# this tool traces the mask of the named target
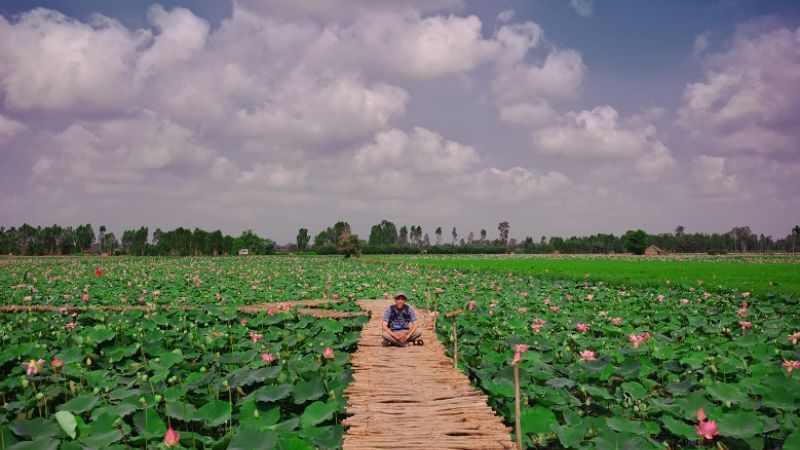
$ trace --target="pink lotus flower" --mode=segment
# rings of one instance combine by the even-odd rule
[[[574,297],[572,294],[567,294],[566,298],[567,298],[568,301],[573,301]]]
[[[743,292],[741,295],[742,298],[746,298],[750,297],[750,292]]]
[[[88,294],[83,294],[81,295],[81,299],[84,303],[85,302],[89,301],[90,297]]]
[[[103,270],[101,269],[96,269],[95,272],[96,276],[101,277],[103,274]]]
[[[219,301],[221,301],[223,299],[221,294],[220,293],[216,293],[215,295],[215,299]]]
[[[55,370],[59,370],[64,367],[63,366],[63,360],[59,358],[53,358],[51,364],[52,368]]]
[[[514,347],[515,353],[514,358],[512,361],[512,365],[516,365],[517,363],[523,359],[522,354],[523,353],[529,350],[529,345],[525,344],[519,344]]]
[[[40,370],[45,364],[45,360],[41,359],[35,360],[32,359],[28,362],[23,364],[26,368],[26,376],[34,375],[38,374]]]
[[[69,322],[65,324],[65,328],[68,329],[74,329],[77,325],[77,323],[75,322]]]
[[[680,298],[680,303],[683,304],[688,304],[690,301],[686,298],[682,298],[681,300]]]
[[[588,350],[584,350],[580,352],[580,356],[583,361],[592,361],[596,360],[596,356],[594,351]]]
[[[262,354],[261,355],[261,360],[270,364],[276,360],[274,359],[276,359],[274,355],[270,353],[264,353]]]
[[[23,301],[28,302],[32,300],[32,296],[24,296],[23,299]]]
[[[664,301],[665,297],[663,294],[660,294],[656,297],[657,301],[662,302]]]
[[[620,317],[615,317],[611,319],[611,323],[614,325],[620,325],[622,321],[622,318]]]
[[[331,359],[334,358],[334,351],[331,347],[327,347],[324,351],[323,353],[323,357],[327,359]]]
[[[477,303],[475,300],[472,300],[468,305],[468,309],[471,311],[476,307]]]
[[[546,322],[540,318],[536,318],[535,320],[534,318],[532,325],[532,329],[535,333],[539,333],[545,324]]]
[[[256,343],[263,338],[263,335],[258,333],[250,332],[249,334],[250,338],[254,344]]]
[[[646,338],[644,335],[642,335],[630,334],[628,337],[629,341],[633,344],[634,348],[634,349],[638,349],[639,346],[645,342]]]
[[[242,319],[240,322],[240,323],[242,326],[246,326],[247,325],[247,321],[246,319]]]
[[[748,321],[739,321],[740,327],[741,325],[742,330],[746,332],[747,329],[751,327],[752,327],[752,322]]]
[[[594,297],[594,295],[592,294],[587,294],[585,298],[588,301],[592,301]]]
[[[439,294],[443,293],[443,288],[439,287],[437,287],[435,291],[438,295]],[[474,288],[473,291],[474,293]]]
[[[586,323],[577,323],[575,327],[579,332],[584,333],[584,334],[589,332],[590,328]]]
[[[519,307],[518,310],[519,314],[525,314],[528,310],[528,308],[524,307]]]
[[[550,298],[545,298],[543,301],[543,302],[545,306],[549,305],[551,301]]]
[[[555,306],[551,306],[550,309],[553,312],[557,312],[561,309],[559,308],[561,307],[553,305]]]
[[[274,316],[275,312],[276,312],[274,307],[269,307],[267,311],[267,314],[270,316]]]
[[[715,421],[706,420],[705,414],[702,408],[699,408],[697,412],[697,416],[699,424],[695,426],[698,436],[702,437],[706,439],[712,439],[720,434],[717,429],[717,425]]]
[[[740,317],[743,317],[747,315],[748,311],[748,309],[746,308],[742,308],[737,311],[737,315]]]
[[[793,370],[800,370],[800,361],[790,360],[785,360],[782,365],[787,371],[788,374],[791,374]]]
[[[608,317],[608,312],[606,311],[601,311],[597,314],[601,317]]]
[[[703,294],[704,298],[708,299],[709,298],[713,295],[709,292],[704,292]]]
[[[790,340],[794,346],[795,345],[796,345],[798,341],[799,339],[800,341],[800,331],[798,331],[788,336],[787,340]]]
[[[749,303],[745,301],[744,301],[740,303],[743,308],[747,308],[749,307]]]
[[[177,446],[180,440],[180,434],[171,427],[169,427],[163,439],[164,445],[169,448],[173,448]]]

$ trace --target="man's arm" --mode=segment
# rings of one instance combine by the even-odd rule
[[[395,339],[400,340],[402,340],[402,335],[401,333],[392,331],[389,327],[389,322],[385,320],[382,324],[382,330],[386,332]]]

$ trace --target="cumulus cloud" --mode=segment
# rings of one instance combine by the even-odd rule
[[[26,128],[22,123],[0,114],[0,144],[8,140],[16,135],[22,131]]]
[[[601,106],[593,109],[567,113],[560,123],[538,129],[532,133],[534,149],[541,153],[575,157],[636,159],[636,168],[641,174],[656,175],[674,166],[674,159],[665,145],[658,139],[655,126],[651,124],[643,124],[640,117],[628,121],[620,118],[618,113],[612,106]]]
[[[422,127],[414,127],[410,134],[398,129],[381,132],[376,135],[374,141],[358,149],[353,156],[353,160],[355,167],[363,171],[392,167],[411,167],[422,173],[461,173],[479,160],[478,152],[472,147],[450,140],[445,139],[442,135]]]
[[[721,151],[743,151],[767,154],[777,152],[795,152],[800,134],[800,97],[789,94],[795,92],[800,83],[800,29],[785,28],[769,29],[742,27],[736,34],[729,49],[725,52],[709,55],[707,59],[704,80],[688,84],[685,90],[683,104],[679,111],[679,125],[689,130],[694,137],[711,144]]]
[[[323,21],[347,22],[366,15],[389,12],[400,13],[407,11],[418,11],[425,13],[462,10],[464,6],[463,0],[394,0],[390,2],[377,2],[373,0],[343,0],[335,2],[299,2],[295,0],[234,0],[234,6],[248,9],[261,14],[296,20],[304,20],[310,17]]]
[[[695,184],[702,193],[707,195],[724,196],[729,196],[741,193],[741,187],[737,176],[729,173],[729,171],[726,167],[727,158],[707,155],[700,155],[692,159],[690,166],[691,168],[691,174]]]
[[[573,185],[568,177],[561,173],[553,171],[543,174],[520,167],[516,167],[506,170],[490,167],[462,179],[468,186],[465,191],[469,197],[506,203],[514,203],[523,202],[535,198],[544,198],[560,194]]]
[[[575,12],[581,16],[586,17],[593,15],[594,9],[593,0],[570,0],[569,2],[571,7]]]

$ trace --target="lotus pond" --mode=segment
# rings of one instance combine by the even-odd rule
[[[326,319],[300,315],[296,310],[276,308],[252,314],[241,312],[239,306],[267,302],[338,297],[342,299],[375,298],[398,289],[406,290],[417,306],[438,310],[437,331],[446,346],[451,346],[453,319],[458,329],[459,366],[490,398],[490,403],[510,424],[514,423],[512,361],[517,347],[523,400],[522,420],[525,445],[530,448],[629,449],[666,448],[800,448],[800,350],[800,300],[789,294],[754,296],[735,290],[697,286],[629,287],[599,283],[545,280],[530,276],[325,257],[270,257],[228,258],[0,258],[0,305],[51,306],[56,311],[3,311],[0,327],[0,449],[145,448],[340,448],[345,400],[342,394],[350,379],[349,358],[366,318]],[[351,301],[326,306],[341,311],[358,310]],[[443,315],[458,308],[465,311],[451,320]]]

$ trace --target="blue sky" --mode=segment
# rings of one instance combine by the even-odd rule
[[[0,207],[3,225],[93,222],[119,230],[148,223],[151,227],[200,226],[234,232],[251,227],[280,241],[290,241],[301,225],[315,231],[339,219],[349,220],[360,235],[385,217],[401,224],[476,231],[509,219],[512,237],[620,232],[636,227],[664,233],[683,223],[689,231],[720,232],[748,224],[757,232],[784,237],[798,219],[800,102],[789,95],[800,87],[800,5],[795,1],[638,1],[558,0],[515,1],[405,0],[388,3],[352,0],[337,4],[280,0],[241,0],[207,2],[7,1],[0,4]]]

